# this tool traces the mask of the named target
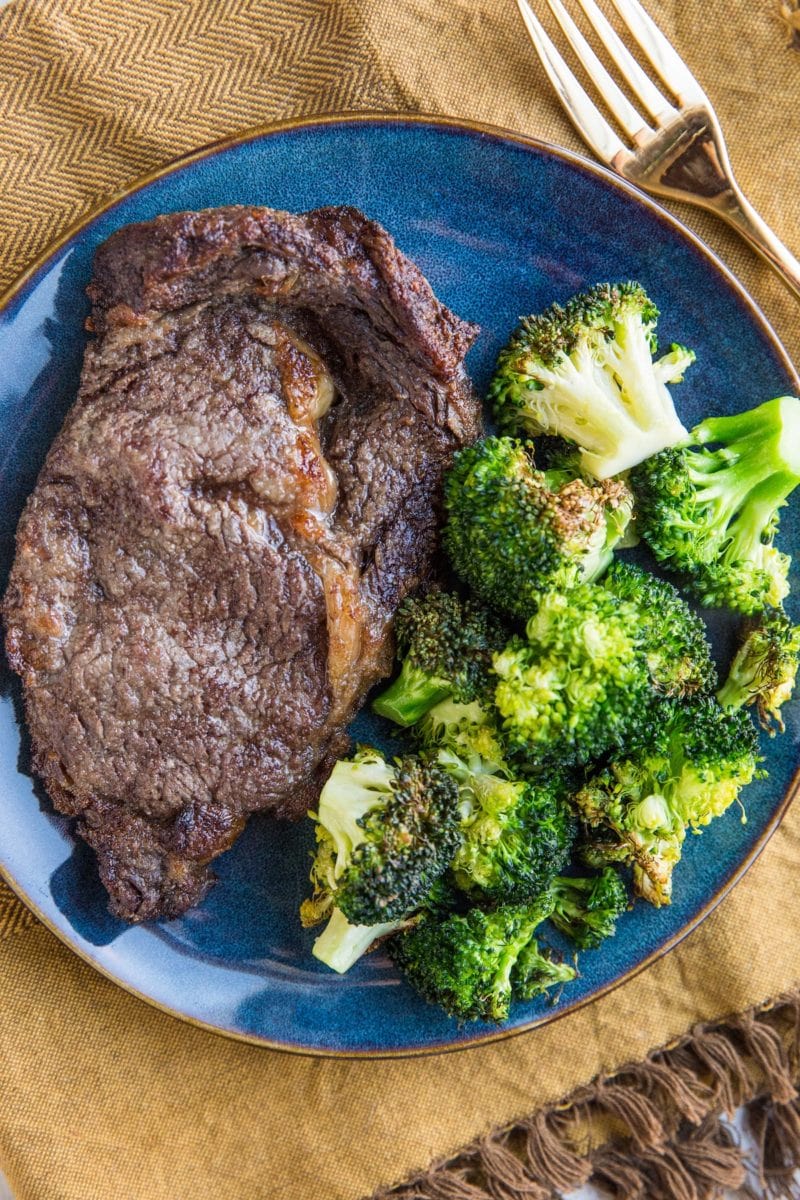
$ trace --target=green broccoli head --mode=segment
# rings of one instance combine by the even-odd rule
[[[540,315],[524,318],[506,348],[501,352],[489,391],[498,423],[503,431],[556,434],[580,446],[582,469],[595,478],[608,478],[685,439],[686,431],[678,419],[666,384],[680,381],[695,354],[677,345],[655,363],[657,309],[637,283],[604,284],[571,298],[564,306],[554,304]]]
[[[353,759],[337,762],[321,794],[316,818],[318,844],[311,875],[315,896],[301,907],[301,920],[308,926],[338,911],[351,926],[368,927],[407,919],[424,901],[432,886],[448,867],[461,840],[458,786],[440,766],[409,757],[388,763],[377,750],[361,749]],[[329,946],[330,933],[322,946]]]
[[[565,798],[565,786],[561,779],[517,781],[471,770],[464,765],[453,766],[454,756],[443,755],[439,760],[445,769],[456,770],[462,805],[462,839],[452,863],[452,876],[457,886],[475,900],[505,903],[525,903],[543,893],[553,878],[567,863],[576,831],[575,817]]]
[[[759,766],[760,758],[757,731],[745,711],[725,709],[711,696],[696,697],[691,705],[678,707],[670,725],[669,751],[671,768],[675,783],[669,794],[671,806],[686,826],[696,831],[726,811],[737,798],[742,788],[760,775]]]
[[[640,614],[640,633],[650,672],[655,685],[665,696],[682,697],[716,687],[717,678],[704,623],[690,608],[673,585],[630,563],[614,562],[603,580],[603,586],[621,600],[635,604]]]
[[[542,598],[537,614],[528,621],[525,640],[515,636],[493,660],[498,680],[494,702],[503,720],[503,732],[511,748],[541,764],[565,765],[588,762],[629,741],[647,720],[656,695],[640,643],[640,614],[635,604],[620,599],[600,585],[579,585],[567,593],[550,593]]]
[[[448,698],[431,708],[413,728],[412,732],[419,746],[426,751],[451,751],[470,768],[491,774],[502,774],[506,769],[506,753],[493,706],[485,707],[477,700],[465,705]]]
[[[625,482],[610,479],[601,484],[588,483],[569,470],[536,471],[529,446],[510,438],[488,438],[459,452],[445,482],[446,523],[442,540],[455,570],[477,595],[498,610],[526,619],[534,612],[543,591],[564,589],[597,578],[611,561],[613,549],[623,535],[632,514],[632,496]]]
[[[691,445],[666,450],[638,466],[629,477],[636,497],[638,529],[659,561],[684,575],[687,584],[702,603],[712,607],[728,607],[753,615],[768,605],[779,606],[787,594],[790,558],[775,547],[774,540],[779,524],[779,511],[800,480],[800,399],[783,396],[740,415],[707,419],[691,432]]]
[[[490,670],[492,652],[502,645],[507,635],[499,622],[480,604],[472,600],[463,600],[453,592],[433,591],[424,596],[409,598],[399,608],[395,622],[397,653],[402,665],[399,676],[372,704],[375,712],[403,726],[412,725],[437,703],[449,697],[464,703],[490,696]]]
[[[557,877],[552,884],[555,907],[550,919],[559,930],[572,939],[580,949],[594,949],[606,938],[615,935],[617,920],[628,906],[628,897],[625,885],[617,870],[608,866],[598,875],[580,878],[570,877]]]
[[[412,985],[425,999],[442,1007],[447,1014],[461,1020],[476,1019],[499,1021],[506,1019],[513,997],[528,998],[559,982],[565,982],[575,977],[575,968],[549,960],[535,944],[534,932],[552,910],[552,899],[547,895],[529,906],[502,906],[489,911],[473,908],[466,913],[440,916],[425,913],[416,924],[389,943],[390,956]]]
[[[600,836],[590,844],[589,862],[625,860],[633,865],[635,891],[657,906],[670,903],[674,866],[680,859],[687,828],[697,831],[724,812],[738,796],[741,789],[760,773],[756,730],[744,712],[723,709],[712,696],[701,695],[676,706],[666,724],[654,727],[650,744],[593,772],[574,800],[583,821]],[[617,853],[610,852],[609,842],[617,842]]]
[[[780,710],[782,706],[791,696],[794,688],[800,654],[800,626],[793,625],[783,609],[768,609],[754,622],[745,625],[742,641],[730,669],[727,679],[718,692],[718,700],[722,706],[736,709],[749,705],[755,705],[761,726],[772,735],[777,731],[784,732],[784,725]]]

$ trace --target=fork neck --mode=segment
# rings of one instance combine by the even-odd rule
[[[800,300],[800,262],[778,238],[745,197],[733,179],[727,189],[707,205],[740,233],[757,253],[768,262],[780,276],[796,298]]]

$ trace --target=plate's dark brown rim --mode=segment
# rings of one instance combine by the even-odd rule
[[[557,157],[595,176],[637,201],[684,237],[720,273],[761,328],[800,393],[800,378],[782,343],[758,305],[722,261],[697,235],[658,203],[605,168],[579,154],[538,139],[492,125],[436,115],[368,111],[292,119],[264,124],[199,148],[145,174],[117,192],[74,223],[17,277],[0,298],[0,314],[22,289],[77,234],[130,195],[181,168],[235,146],[264,137],[298,129],[347,124],[415,124],[458,130],[519,144]],[[76,947],[64,931],[55,926],[0,864],[0,876],[50,932],[101,974],[131,994],[166,1014],[206,1031],[265,1048],[310,1057],[350,1059],[410,1058],[466,1050],[513,1037],[571,1014],[620,987],[671,950],[693,931],[714,909],[754,863],[781,822],[800,789],[799,765],[784,795],[757,842],[708,902],[680,930],[627,972],[577,1001],[547,1012],[523,1024],[486,1033],[467,1042],[447,1042],[398,1050],[344,1051],[271,1041],[201,1021],[155,1000],[118,977],[88,953]]]

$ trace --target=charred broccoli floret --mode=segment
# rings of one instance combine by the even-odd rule
[[[636,496],[638,529],[659,561],[684,575],[687,584],[704,605],[732,608],[752,615],[768,605],[778,606],[789,592],[788,573],[791,559],[773,545],[779,522],[779,511],[800,480],[800,400],[785,395],[739,415],[708,419],[691,430],[690,445],[668,449],[638,466],[629,477]]]
[[[414,730],[425,749],[436,754],[435,761],[452,776],[459,788],[462,841],[455,853],[450,874],[456,886],[475,900],[519,903],[538,895],[565,865],[575,834],[575,818],[566,800],[569,785],[561,776],[520,781],[514,778],[514,770],[506,761],[495,718],[477,703],[461,706],[446,700],[430,711]]]
[[[606,938],[614,935],[617,921],[628,906],[627,890],[618,872],[612,867],[606,867],[600,874],[589,877],[557,877],[553,882],[551,891],[554,899],[554,908],[550,918],[552,922],[559,930],[572,939],[580,949],[594,949]]]
[[[590,862],[601,862],[604,840],[609,846],[608,861],[620,861],[621,857],[633,864],[635,890],[656,906],[670,903],[673,868],[679,860],[687,828],[696,831],[724,812],[738,796],[740,789],[759,774],[758,742],[754,726],[744,711],[724,710],[714,698],[704,695],[687,701],[675,708],[669,721],[662,727],[654,727],[650,745],[615,761],[591,775],[584,787],[576,793],[575,803],[585,823],[601,835],[591,846]]]
[[[502,906],[489,911],[473,908],[466,913],[443,916],[424,914],[416,925],[392,940],[389,946],[390,956],[412,985],[425,999],[442,1007],[448,1014],[461,1020],[474,1019],[501,1021],[507,1017],[512,998],[531,998],[552,986],[574,979],[576,972],[572,966],[555,962],[540,950],[533,934],[552,911],[553,901],[548,893],[532,904],[523,906]]]
[[[780,708],[792,696],[800,657],[800,626],[794,626],[783,609],[768,609],[754,623],[746,624],[743,639],[731,666],[728,678],[717,693],[720,704],[734,709],[749,705],[755,705],[761,726],[772,734],[785,731]]]
[[[475,760],[468,762],[449,751],[442,750],[436,761],[458,781],[461,804],[461,823],[462,839],[452,862],[452,876],[457,886],[475,900],[508,903],[522,903],[531,900],[544,891],[555,876],[566,865],[576,830],[575,818],[565,798],[566,787],[559,778],[519,781],[486,771],[483,763]]]
[[[608,478],[685,439],[686,431],[677,417],[667,384],[679,382],[695,357],[692,351],[674,345],[666,355],[655,361],[657,309],[638,283],[599,284],[562,305],[555,304],[539,315],[524,318],[506,348],[501,352],[489,391],[498,424],[504,432],[550,433],[562,436],[580,447],[583,467],[593,478]]]
[[[673,585],[630,563],[614,562],[603,580],[603,586],[621,600],[637,605],[642,643],[651,675],[657,687],[666,696],[680,697],[711,690],[716,686],[717,677],[704,622],[687,604]]]
[[[406,599],[398,611],[395,624],[398,657],[402,663],[399,677],[372,703],[375,712],[403,726],[412,725],[437,703],[449,697],[466,704],[486,695],[492,652],[501,646],[506,635],[496,620],[478,603],[447,592],[433,591],[424,596]]]
[[[335,920],[314,944],[314,954],[336,970],[346,970],[378,935],[369,938],[365,928],[381,925],[383,934],[403,923],[424,901],[434,883],[446,871],[461,840],[458,786],[442,767],[410,757],[390,763],[376,750],[362,748],[352,760],[338,761],[321,793],[316,817],[317,849],[311,875],[315,895],[301,906],[301,919],[306,926],[331,916]]]
[[[494,608],[525,619],[535,611],[540,595],[549,589],[564,590],[579,582],[594,580],[605,570],[630,520],[633,500],[627,485],[618,479],[590,485],[571,470],[540,471],[535,468],[530,446],[510,438],[490,438],[459,451],[445,482],[445,504],[448,516],[442,539],[456,573],[484,600]]]

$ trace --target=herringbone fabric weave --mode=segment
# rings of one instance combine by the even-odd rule
[[[223,1040],[155,1011],[92,972],[48,933],[0,886],[0,1162],[19,1200],[318,1200],[352,1200],[569,1091],[600,1070],[643,1055],[701,1021],[743,1009],[791,986],[798,977],[800,812],[793,810],[759,862],[716,912],[680,948],[611,995],[543,1030],[465,1053],[427,1059],[356,1062],[302,1059]],[[0,287],[77,218],[136,176],[200,145],[272,119],[346,109],[411,109],[489,121],[582,150],[525,39],[513,0],[14,0],[0,11]],[[742,182],[766,218],[797,251],[800,222],[800,61],[770,0],[646,0],[653,14],[704,83],[719,109]],[[800,356],[797,304],[734,236],[697,212],[681,213],[752,290],[796,358]]]
[[[127,181],[158,163],[244,127],[280,117],[362,107],[394,107],[398,91],[383,80],[357,7],[323,0],[139,0],[126,6],[95,0],[19,0],[0,14],[0,112],[3,121],[0,136],[0,242],[3,246],[0,289],[63,228]]]

